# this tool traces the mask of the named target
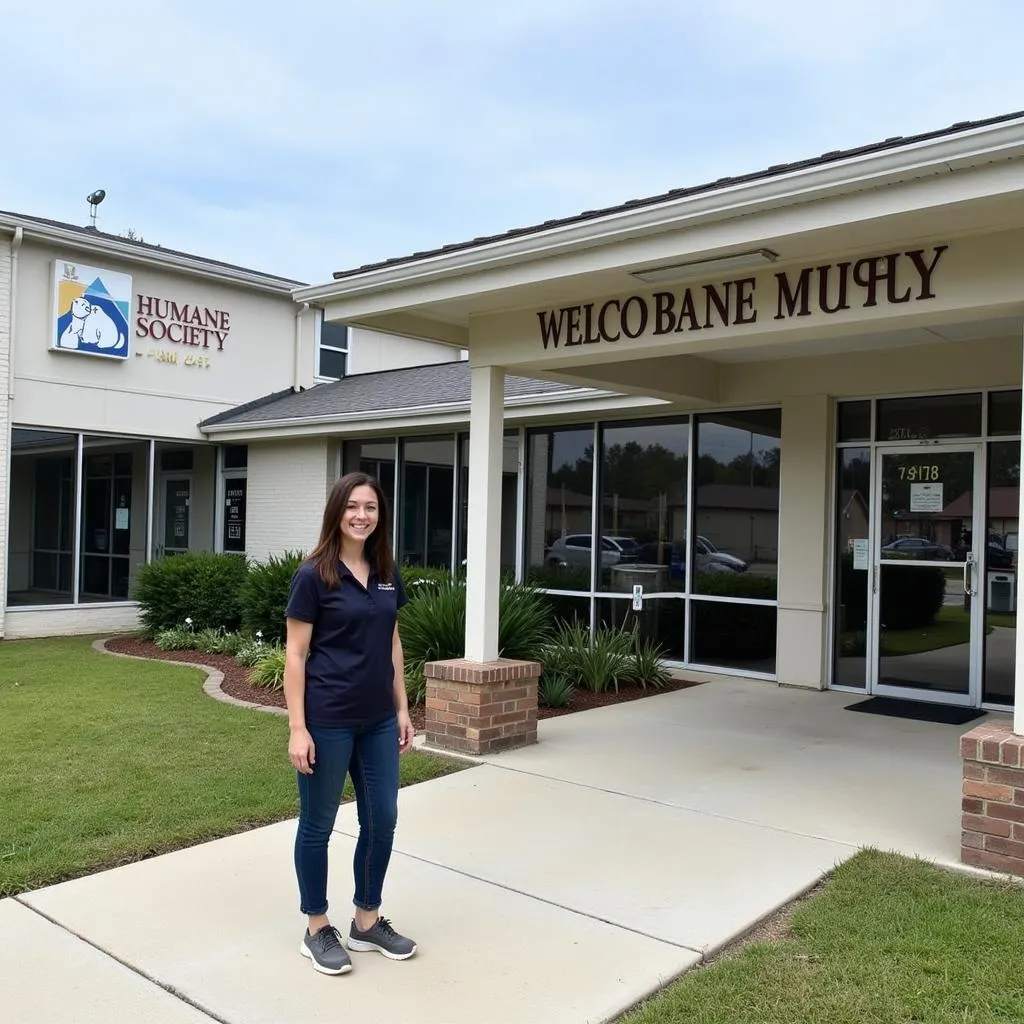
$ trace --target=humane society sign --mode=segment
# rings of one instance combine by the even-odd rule
[[[130,356],[130,328],[132,289],[132,276],[65,260],[55,260],[53,271],[53,304],[50,349],[125,361]]]

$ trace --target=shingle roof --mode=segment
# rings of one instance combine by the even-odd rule
[[[146,252],[194,260],[207,266],[245,273],[254,275],[292,287],[301,286],[306,283],[292,279],[213,259],[163,247],[159,245],[104,232],[92,228],[40,217],[0,210],[0,219],[9,218],[14,221],[49,227],[81,234],[84,242],[87,238],[100,238],[139,248]]]
[[[586,221],[617,213],[766,179],[843,160],[933,140],[973,129],[995,125],[1024,117],[1024,110],[1013,113],[980,120],[958,122],[946,128],[909,136],[894,136],[881,141],[849,149],[830,151],[815,157],[777,165],[744,175],[728,176],[694,186],[673,189],[657,195],[627,201],[623,203],[580,213],[461,242],[335,272],[334,279],[340,279],[468,249]]]
[[[354,375],[340,380],[297,392],[290,389],[272,394],[208,418],[199,424],[201,429],[216,424],[244,426],[291,419],[298,421],[315,418],[387,411],[415,410],[462,404],[468,410],[470,398],[470,369],[467,360]],[[591,392],[573,385],[513,376],[505,376],[505,400],[565,392]]]

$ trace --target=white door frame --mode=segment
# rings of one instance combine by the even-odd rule
[[[871,555],[868,603],[867,691],[874,695],[980,708],[984,652],[985,592],[983,573],[988,524],[985,515],[986,473],[985,446],[983,442],[963,443],[928,443],[913,445],[877,445],[875,453],[872,487],[874,497],[870,528],[870,547]],[[968,662],[969,682],[966,693],[952,693],[933,690],[894,686],[880,681],[880,653],[881,635],[879,590],[882,559],[883,466],[885,458],[893,455],[916,456],[924,460],[936,455],[966,453],[974,456],[972,503],[971,549],[966,562],[914,561],[913,565],[963,569],[965,583],[971,588],[970,647]]]

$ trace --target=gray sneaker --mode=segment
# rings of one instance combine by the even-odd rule
[[[414,941],[397,933],[386,918],[378,918],[374,925],[366,931],[359,931],[353,919],[346,945],[350,950],[358,952],[377,951],[389,959],[402,960],[409,958],[416,952],[417,947]]]
[[[336,975],[349,972],[352,968],[351,960],[342,944],[340,934],[332,925],[326,925],[311,936],[307,930],[300,946],[300,953],[311,960],[313,968],[318,972],[329,975]]]

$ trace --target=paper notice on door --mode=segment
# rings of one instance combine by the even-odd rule
[[[866,571],[869,563],[868,554],[868,539],[853,539],[853,570]]]
[[[910,511],[916,513],[941,513],[944,507],[943,498],[943,483],[912,483],[910,487]]]
[[[115,530],[125,530],[129,529],[129,508],[117,508],[115,511]]]

